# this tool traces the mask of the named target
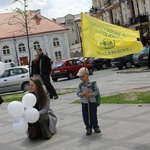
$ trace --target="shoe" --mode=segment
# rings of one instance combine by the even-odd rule
[[[51,100],[52,98],[53,100],[53,96],[49,96]]]
[[[55,97],[54,95],[54,99],[58,99],[58,98],[57,94]]]
[[[101,130],[97,127],[98,128],[94,128],[95,133],[101,133]]]
[[[91,129],[87,129],[86,136],[87,134],[87,136],[92,134],[92,130]]]

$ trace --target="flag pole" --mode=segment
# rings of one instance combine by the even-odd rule
[[[87,98],[88,111],[88,120],[90,126],[91,124],[91,122],[90,119],[91,121],[90,116],[90,109],[89,98]],[[84,63],[85,73],[86,71],[86,64],[85,57],[82,58],[84,58],[83,61],[84,59]],[[86,89],[88,92],[88,87],[86,82]],[[87,75],[87,74],[86,73],[86,75]]]
[[[86,63],[83,51],[83,46],[82,45],[83,43],[80,35],[81,50],[83,56],[83,60],[85,71],[86,73]],[[91,121],[90,116],[91,118],[90,113],[90,109],[89,98],[87,98],[88,112],[88,119],[89,125],[91,125]],[[82,26],[82,12],[81,14],[81,26]],[[86,82],[86,89],[88,92],[88,87]],[[81,33],[83,34],[83,32]],[[83,37],[83,35],[81,36]],[[78,26],[78,28],[79,28],[79,27]],[[82,28],[82,27],[81,27],[81,28]]]

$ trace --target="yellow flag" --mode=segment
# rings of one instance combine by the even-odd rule
[[[81,24],[82,36],[82,40],[83,56],[86,57],[105,58],[106,58],[110,59],[128,55],[131,54],[137,53],[141,51],[143,47],[142,43],[139,41],[136,40],[140,38],[140,36],[139,31],[132,30],[105,22],[95,18],[83,13],[81,13]]]

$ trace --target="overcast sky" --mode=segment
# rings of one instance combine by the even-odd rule
[[[88,12],[92,4],[92,0],[29,0],[27,1],[28,7],[28,9],[32,10],[41,9],[41,14],[46,17],[50,19],[54,18],[63,17],[67,15],[68,14],[80,14],[82,12]],[[12,4],[13,0],[0,0],[0,13],[3,13],[12,12],[16,7],[23,8],[19,3]]]

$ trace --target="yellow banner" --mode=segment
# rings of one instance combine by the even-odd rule
[[[141,51],[143,47],[142,43],[139,41],[136,40],[140,38],[140,36],[139,31],[137,31],[129,29],[119,26],[115,25],[102,21],[83,13],[81,13],[81,24],[82,36],[82,40],[83,56],[86,57],[105,58],[111,59],[114,58],[125,56],[131,54],[137,53]]]

